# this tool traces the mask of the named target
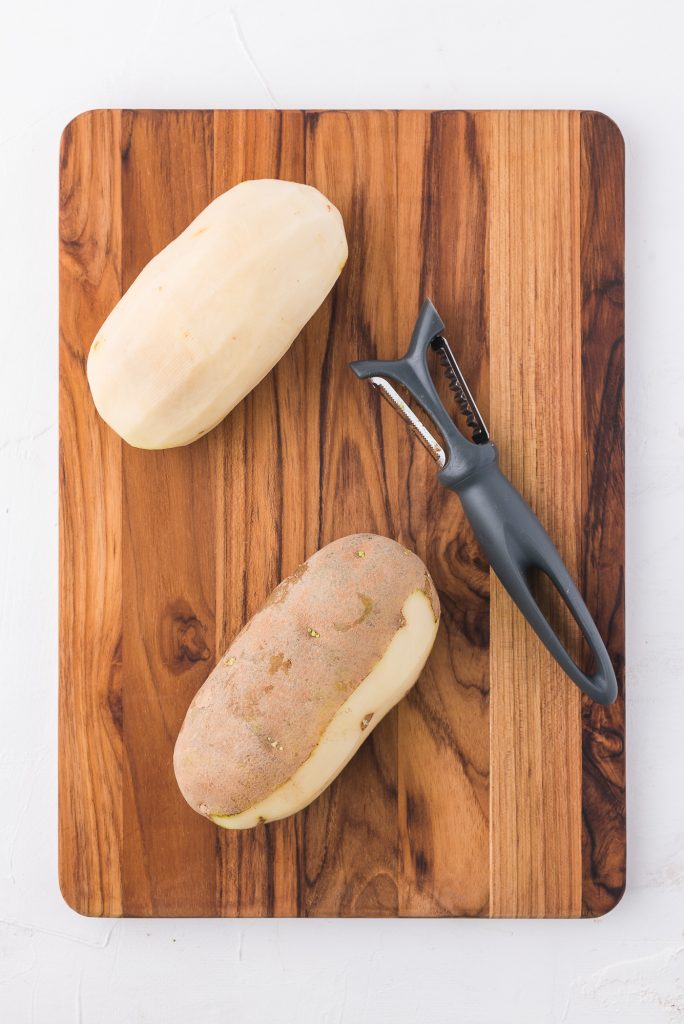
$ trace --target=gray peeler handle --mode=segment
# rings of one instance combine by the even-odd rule
[[[440,481],[459,495],[468,518],[494,572],[546,647],[561,667],[582,691],[601,704],[610,704],[616,699],[618,691],[616,677],[610,658],[596,626],[578,590],[553,543],[532,510],[500,470],[495,461],[455,484],[450,482],[448,466],[440,475]],[[535,568],[545,573],[558,590],[581,630],[594,656],[596,670],[591,677],[582,671],[567,651],[537,603],[528,583],[528,572]]]

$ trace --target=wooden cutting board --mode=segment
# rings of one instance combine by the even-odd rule
[[[67,903],[84,914],[148,916],[596,916],[613,907],[623,891],[625,874],[624,749],[623,141],[611,120],[592,112],[102,111],[83,114],[67,126],[62,139],[60,241],[60,882]],[[357,530],[395,536],[426,560],[441,594],[443,616],[438,643],[418,685],[378,728],[331,788],[299,816],[242,834],[222,831],[190,810],[177,790],[172,769],[172,748],[189,702],[227,645],[280,579],[323,544]],[[312,183],[333,200],[343,214],[350,244],[350,260],[334,291],[275,370],[219,427],[190,447],[164,452],[134,451],[99,421],[89,396],[84,365],[90,342],[107,314],[147,261],[180,232],[211,199],[244,178],[277,176]],[[455,496],[437,484],[434,465],[393,412],[346,368],[350,359],[402,355],[423,297],[433,298],[510,475],[545,524],[577,578],[618,668],[622,696],[608,709],[587,702],[556,667],[488,571]]]

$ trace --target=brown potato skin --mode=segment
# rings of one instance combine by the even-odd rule
[[[311,754],[332,717],[384,654],[401,621],[401,608],[409,595],[422,589],[431,602],[436,622],[439,617],[439,600],[427,569],[417,556],[391,539],[367,533],[346,536],[319,550],[273,591],[263,608],[246,624],[192,701],[174,748],[174,768],[179,786],[188,804],[204,815],[231,815],[246,810],[284,784]]]

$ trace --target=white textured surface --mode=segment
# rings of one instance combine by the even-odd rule
[[[228,4],[217,0],[15,2],[3,7],[0,37],[0,301],[2,311],[0,401],[0,1017],[6,1024],[131,1024],[367,1022],[497,1024],[660,1024],[684,1020],[684,633],[680,619],[684,608],[684,381],[682,273],[684,165],[680,4],[674,0],[577,0],[572,4],[502,0],[391,2],[298,0]],[[102,921],[81,919],[63,905],[56,883],[57,314],[56,305],[57,152],[60,129],[76,112],[95,106],[222,107],[275,104],[287,107],[572,107],[601,109],[615,117],[626,135],[628,167],[628,656],[629,882],[627,895],[615,912],[596,922],[360,922]]]

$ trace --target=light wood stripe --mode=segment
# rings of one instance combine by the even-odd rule
[[[121,562],[122,517],[121,442],[101,421],[92,404],[84,371],[90,341],[121,294],[120,142],[121,116],[119,111],[86,113],[66,127],[62,140],[60,187],[60,506],[59,511],[60,581],[59,826],[59,874],[62,893],[71,907],[84,915],[121,915],[122,823],[122,733],[121,672],[122,609]]]
[[[579,302],[579,114],[572,112],[505,112],[491,115],[491,157],[488,204],[491,425],[503,469],[530,502],[557,545],[571,573],[578,576],[581,514],[581,341]],[[581,785],[580,696],[535,637],[497,581],[492,581],[490,661],[491,679],[491,915],[496,916],[578,916],[581,911]]]

